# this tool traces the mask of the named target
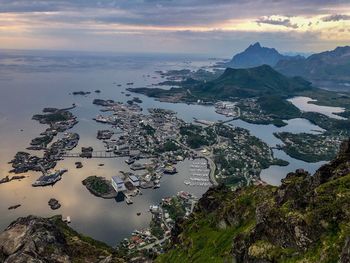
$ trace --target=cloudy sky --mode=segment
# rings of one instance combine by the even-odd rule
[[[195,53],[223,56],[228,56],[259,40],[264,46],[272,46],[282,51],[303,52],[321,51],[343,45],[350,45],[350,0],[344,0],[98,0],[0,0],[0,48],[23,49],[47,49],[97,51]]]

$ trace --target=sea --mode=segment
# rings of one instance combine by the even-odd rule
[[[80,141],[74,152],[85,146],[91,146],[97,150],[104,150],[103,143],[96,139],[97,130],[109,127],[93,120],[100,112],[98,106],[91,104],[95,98],[108,99],[124,102],[131,98],[125,96],[128,82],[134,82],[133,87],[151,87],[163,80],[157,71],[165,71],[175,69],[186,69],[197,70],[201,68],[210,70],[217,61],[203,56],[184,54],[180,55],[158,54],[121,54],[44,51],[0,50],[0,178],[7,176],[11,167],[9,162],[18,151],[25,151],[31,140],[48,127],[31,119],[33,115],[39,113],[46,107],[66,108],[74,103],[78,106],[71,111],[77,116],[79,122],[71,131],[80,134]],[[150,222],[149,206],[160,202],[162,198],[174,195],[181,191],[187,191],[200,198],[208,188],[189,186],[183,183],[190,175],[192,160],[186,160],[177,164],[178,173],[174,175],[167,175],[162,178],[160,188],[143,190],[142,194],[133,199],[134,203],[128,206],[125,202],[103,199],[93,196],[81,183],[88,176],[95,175],[109,178],[123,171],[130,171],[125,162],[125,158],[80,160],[72,158],[68,158],[59,162],[56,168],[69,169],[61,180],[53,186],[32,188],[31,184],[41,175],[37,172],[26,173],[27,178],[0,185],[0,230],[4,229],[16,218],[31,215],[47,217],[60,214],[64,217],[70,216],[72,227],[77,231],[113,246],[131,234],[133,230],[147,228]],[[245,128],[272,147],[283,143],[272,134],[280,131],[317,133],[322,132],[321,128],[312,124],[307,120],[298,118],[287,121],[288,125],[281,128],[270,125],[257,125],[238,120],[233,121],[229,125]],[[148,108],[157,107],[176,111],[178,117],[193,123],[194,118],[212,121],[226,120],[225,116],[217,114],[213,106],[196,105],[160,102],[139,94],[130,94],[138,97],[143,101],[140,105],[146,114]],[[312,173],[326,162],[308,163],[294,159],[281,150],[273,149],[275,156],[289,162],[288,166],[271,166],[261,172],[261,178],[269,184],[279,185],[287,173],[302,168]],[[292,102],[306,111],[318,111],[317,107],[307,108],[307,98],[297,98]],[[49,198],[56,198],[62,205],[60,209],[53,211],[48,205]],[[88,96],[72,96],[73,91],[91,91]],[[339,110],[328,107],[320,109],[323,113]],[[76,169],[74,163],[82,160],[83,169]],[[19,208],[11,211],[7,207],[21,203]],[[101,91],[98,95],[95,90]]]

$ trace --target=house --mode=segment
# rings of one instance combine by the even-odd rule
[[[140,185],[140,181],[138,177],[134,175],[130,175],[129,177],[129,181],[134,185],[132,186],[139,187]]]

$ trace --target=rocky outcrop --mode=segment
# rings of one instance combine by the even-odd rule
[[[48,262],[60,263],[79,262],[98,262],[102,263],[113,262],[125,262],[115,257],[113,249],[102,243],[82,236],[70,228],[62,221],[61,217],[57,216],[49,219],[32,216],[17,219],[7,227],[4,232],[0,234],[0,262],[9,263],[18,263],[31,262],[35,263]]]
[[[88,177],[82,181],[82,183],[93,195],[106,199],[112,199],[117,197],[117,193],[113,187],[110,180],[107,180],[107,179],[103,177],[94,176],[90,176]]]
[[[251,263],[274,262],[350,262],[350,141],[346,141],[341,145],[341,149],[336,159],[321,167],[313,176],[301,169],[287,175],[279,187],[264,185],[252,186],[233,191],[223,186],[210,189],[200,200],[192,216],[183,222],[178,222],[173,233],[171,249],[164,255],[158,258],[158,262],[167,262],[180,257],[186,262],[201,262],[207,258],[227,262],[247,262]]]

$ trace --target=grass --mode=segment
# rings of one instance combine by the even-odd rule
[[[307,262],[314,263],[318,262],[327,263],[339,262],[339,256],[343,248],[346,238],[350,236],[349,212],[350,208],[350,174],[329,181],[311,190],[306,185],[306,176],[290,176],[283,183],[289,185],[289,191],[294,194],[285,203],[278,205],[275,201],[277,187],[267,186],[255,186],[247,187],[236,192],[219,191],[207,197],[209,201],[219,205],[209,213],[204,210],[197,211],[192,218],[182,225],[183,231],[179,236],[180,242],[166,253],[157,258],[157,263],[168,262],[180,263],[193,262],[216,262],[221,263],[234,261],[232,254],[235,238],[239,236],[240,241],[244,240],[250,259],[261,262],[265,261],[286,263]],[[292,222],[297,220],[306,231],[312,231],[312,235],[306,235],[312,239],[312,243],[308,245],[306,249],[302,249],[297,246],[281,247],[275,239],[266,235],[254,236],[255,222],[257,207],[265,206],[265,216],[269,217],[266,223],[269,228],[278,227],[279,222]],[[297,206],[299,197],[308,197],[308,202],[306,206]],[[348,167],[344,164],[334,168],[334,173],[342,171]],[[294,237],[294,233],[284,233],[290,237]]]
[[[232,237],[237,233],[250,226],[253,223],[249,222],[240,228],[235,228],[233,227],[219,230],[210,226],[205,219],[201,222],[199,222],[197,226],[193,226],[193,228],[199,228],[201,231],[192,231],[189,233],[188,240],[186,244],[188,248],[187,251],[181,248],[177,248],[164,255],[157,258],[156,262],[172,262],[176,263],[178,262],[182,263],[187,262],[199,263],[206,262],[220,263],[232,259],[231,253],[232,243]]]
[[[106,194],[110,192],[111,190],[111,185],[107,183],[106,179],[102,177],[92,176],[90,176],[84,180],[83,183],[83,184],[88,186],[89,189],[97,193],[102,194]]]

